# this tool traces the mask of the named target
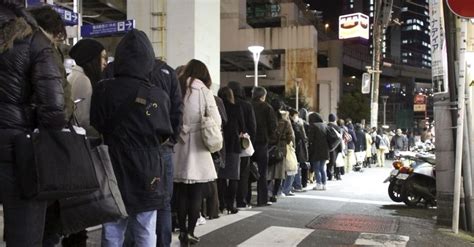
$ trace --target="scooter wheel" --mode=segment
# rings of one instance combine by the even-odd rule
[[[409,179],[407,179],[402,187],[401,192],[401,197],[404,203],[409,207],[416,207],[421,200],[423,198],[419,195],[416,195],[412,190],[412,181]]]
[[[388,193],[391,200],[395,202],[402,202],[403,200],[401,196],[400,189],[400,188],[396,183],[396,181],[391,181],[388,187]]]

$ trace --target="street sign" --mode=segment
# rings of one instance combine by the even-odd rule
[[[414,112],[425,112],[426,110],[426,104],[414,104]]]
[[[51,6],[61,17],[66,25],[69,26],[73,26],[78,25],[78,21],[79,17],[78,13],[76,13],[68,9],[55,5],[53,6]]]
[[[474,18],[474,5],[472,0],[447,0],[447,3],[452,12],[457,15],[464,18]]]
[[[339,39],[347,39],[351,38],[360,37],[365,39],[369,39],[369,17],[361,13],[355,13],[339,16]]]
[[[370,92],[370,88],[371,84],[370,75],[369,73],[363,73],[362,78],[362,90],[361,88],[362,94],[369,94]]]
[[[110,22],[98,24],[90,25],[83,25],[81,28],[81,36],[84,37],[92,37],[107,36],[111,36],[125,33],[135,28],[135,20],[126,20],[124,21],[114,22]]]

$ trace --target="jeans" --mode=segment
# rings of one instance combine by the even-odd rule
[[[103,224],[102,235],[102,247],[122,247],[124,242],[125,234],[127,228],[129,228],[133,237],[136,247],[148,247],[155,246],[157,239],[156,232],[156,228],[157,210],[153,211],[143,212],[133,216],[128,216],[127,218],[116,220],[118,221]]]
[[[303,189],[302,184],[302,178],[301,171],[302,171],[301,167],[298,167],[298,173],[294,176],[293,187],[294,188],[298,190],[299,190]]]
[[[43,232],[47,205],[47,201],[26,200],[20,197],[20,189],[17,183],[13,170],[13,163],[0,162],[0,200],[3,204],[5,239],[8,247],[42,247]]]
[[[171,245],[172,232],[171,205],[170,198],[167,198],[167,200],[165,203],[165,207],[157,211],[157,222],[156,226],[157,242],[156,246],[161,247],[166,247]],[[163,145],[161,150],[162,152],[163,161],[165,166],[165,179],[166,183],[170,197],[173,193],[173,162],[172,164],[173,148],[167,145]]]
[[[287,175],[284,181],[282,191],[285,195],[287,195],[291,192],[293,183],[295,176],[296,175]]]
[[[326,183],[326,173],[325,168],[324,170],[326,160],[323,160],[319,161],[311,161],[311,165],[313,170],[314,170],[316,176],[316,180],[317,184],[322,185],[320,184],[325,185]]]

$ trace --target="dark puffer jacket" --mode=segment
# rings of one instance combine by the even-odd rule
[[[18,17],[9,9],[0,4],[0,26],[2,30],[0,37],[0,160],[11,161],[13,136],[39,127],[51,129],[61,129],[65,124],[64,101],[62,83],[62,75],[54,56],[53,48],[48,38],[39,30],[27,23],[23,17]]]
[[[309,128],[308,132],[309,150],[309,161],[311,162],[316,161],[329,160],[329,148],[327,140],[327,128],[326,124],[324,124],[320,114],[314,112],[309,115]]]

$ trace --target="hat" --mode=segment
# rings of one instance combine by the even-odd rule
[[[397,135],[402,135],[402,130],[401,129],[397,129],[396,132]]]
[[[90,61],[100,56],[100,53],[105,49],[103,45],[97,41],[96,41],[92,39],[82,39],[72,47],[69,53],[70,57],[74,59],[77,65],[82,66],[86,64]]]
[[[331,113],[330,115],[329,113],[328,121],[331,122],[335,122],[337,118],[335,114]]]

